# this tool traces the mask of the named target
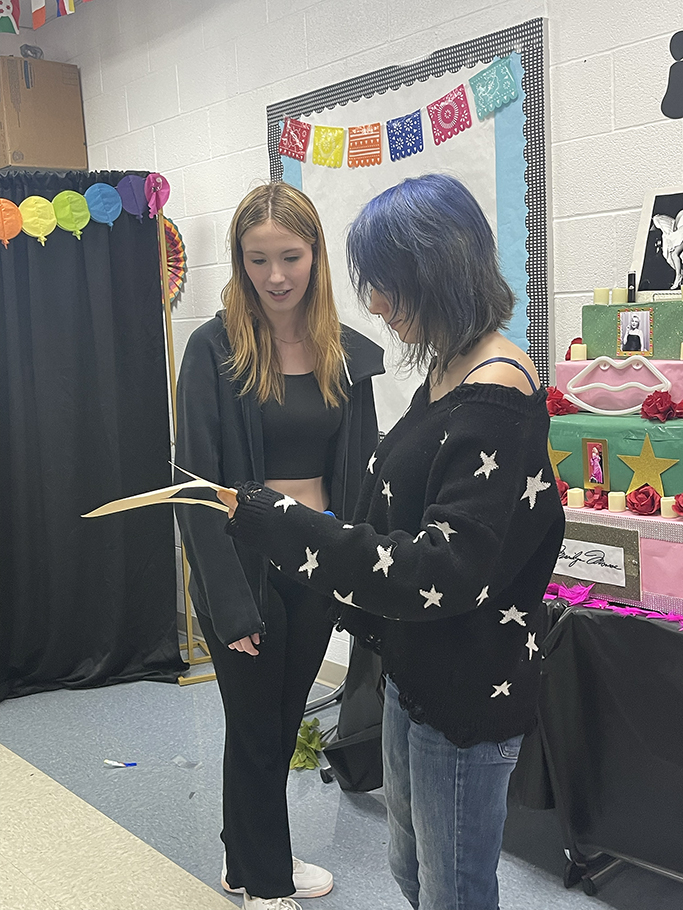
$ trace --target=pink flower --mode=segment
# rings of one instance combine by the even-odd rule
[[[552,583],[548,585],[544,599],[549,599],[560,598],[568,601],[570,605],[584,604],[589,599],[590,593],[595,584],[584,586],[577,584],[570,588],[556,583]]]
[[[601,599],[589,599],[585,604],[586,607],[592,608],[603,609],[607,609],[611,607],[608,601]]]

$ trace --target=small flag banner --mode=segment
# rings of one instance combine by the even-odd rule
[[[349,127],[348,164],[350,168],[371,166],[381,164],[382,159],[381,138],[381,124],[379,122],[356,127]]]
[[[515,79],[509,64],[509,58],[495,61],[492,65],[480,73],[472,77],[469,82],[474,95],[477,115],[480,120],[496,109],[517,98],[517,89]]]
[[[345,128],[310,124],[302,120],[286,117],[279,145],[279,155],[305,162],[311,133],[313,137],[311,160],[313,164],[337,169],[343,166],[344,148],[348,135],[347,166],[351,168],[374,166],[382,163],[382,135],[385,129],[391,161],[397,161],[424,151],[424,138],[422,121],[422,109],[388,120],[384,125],[380,122]],[[479,121],[519,97],[509,58],[498,60],[467,81],[473,96]],[[472,127],[471,105],[464,82],[427,106],[433,141],[437,146]]]
[[[435,144],[438,145],[472,125],[471,117],[464,84],[447,94],[437,101],[429,104],[427,108],[432,125],[432,130]]]
[[[46,20],[46,0],[31,0],[32,16],[32,25],[34,30],[44,25]]]
[[[76,12],[75,0],[31,0],[32,22],[32,26],[34,30],[43,26],[47,20],[56,17],[68,16]],[[20,0],[14,0],[14,4],[18,11]],[[8,5],[8,0],[0,0],[0,5]],[[90,2],[90,0],[82,0],[82,3]],[[2,27],[0,24],[0,31]]]
[[[423,151],[424,147],[421,118],[421,113],[419,109],[413,113],[387,121],[386,126],[391,160],[395,161]]]
[[[0,32],[8,33],[19,34],[19,19],[20,13],[19,0],[0,0]]]
[[[342,167],[345,133],[343,128],[316,126],[314,132],[314,139],[312,160],[314,164],[336,168]]]
[[[311,125],[302,121],[286,118],[282,134],[279,145],[279,154],[296,159],[303,162],[304,161],[312,127]]]

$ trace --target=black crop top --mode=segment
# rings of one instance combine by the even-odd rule
[[[340,427],[342,414],[342,407],[327,407],[313,372],[305,374],[284,374],[285,396],[283,405],[271,398],[261,406],[266,479],[305,479],[323,476],[330,442]]]

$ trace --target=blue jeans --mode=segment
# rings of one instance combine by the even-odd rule
[[[518,736],[502,743],[485,742],[466,749],[455,746],[443,734],[426,724],[415,724],[399,705],[397,687],[387,678],[383,726],[384,788],[387,805],[390,836],[389,860],[392,873],[404,895],[415,910],[498,910],[498,886],[496,874],[507,810],[507,793],[509,778],[517,760],[522,738]]]

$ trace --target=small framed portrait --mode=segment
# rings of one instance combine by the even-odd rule
[[[683,280],[683,185],[649,191],[644,200],[634,251],[633,269],[636,273],[637,302],[665,299],[679,299]]]
[[[654,315],[653,309],[641,305],[639,308],[622,309],[617,312],[617,356],[627,356],[633,354],[639,354],[643,356],[652,356],[653,347]]]
[[[583,483],[584,489],[593,489],[599,487],[606,491],[610,491],[609,472],[608,443],[605,439],[591,439],[583,438],[582,442],[583,464]]]

